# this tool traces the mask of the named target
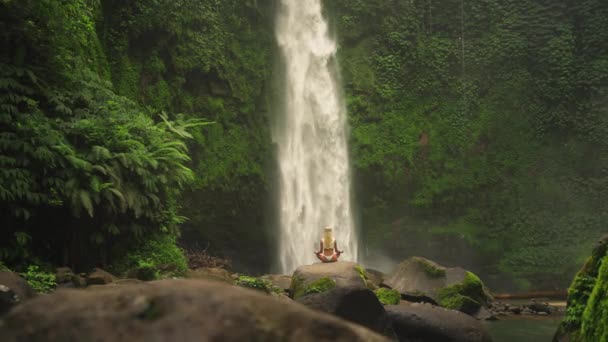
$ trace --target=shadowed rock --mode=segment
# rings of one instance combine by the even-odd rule
[[[491,337],[484,326],[477,320],[467,315],[457,311],[435,306],[429,304],[407,303],[401,303],[403,304],[384,306],[392,322],[393,329],[401,342],[425,341],[440,342],[488,342],[492,341]]]
[[[136,285],[101,287],[96,291],[70,290],[60,290],[50,295],[39,297],[13,309],[0,323],[0,341],[6,342],[27,341],[60,341],[64,342],[83,341],[233,341],[387,341],[385,338],[369,330],[323,313],[314,311],[296,303],[282,302],[258,292],[221,283],[201,280],[163,280]]]
[[[308,295],[299,299],[298,302],[305,305],[310,308],[331,314],[366,327],[387,336],[394,336],[386,311],[376,296],[371,290],[358,287],[338,287],[323,293]]]
[[[114,277],[109,273],[99,268],[95,268],[91,273],[87,275],[86,279],[87,285],[103,285],[111,283],[114,281]]]
[[[18,274],[8,271],[0,271],[0,315],[1,315],[7,312],[16,305],[36,296],[35,290],[22,278]]]

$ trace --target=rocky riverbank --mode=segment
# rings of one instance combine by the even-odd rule
[[[222,268],[200,268],[188,271],[184,279],[169,279],[158,281],[144,281],[145,274],[133,273],[134,278],[119,278],[101,269],[95,269],[85,274],[76,274],[66,268],[57,269],[58,290],[51,294],[34,297],[33,292],[16,274],[3,271],[0,275],[2,312],[9,312],[0,321],[0,340],[17,341],[27,337],[32,341],[76,341],[91,338],[103,341],[156,339],[161,340],[216,340],[220,341],[255,340],[276,340],[321,341],[325,340],[472,341],[492,341],[481,320],[490,320],[509,315],[550,315],[558,310],[541,300],[519,305],[497,302],[479,278],[469,271],[459,268],[447,268],[423,258],[410,258],[401,263],[391,274],[366,269],[357,263],[343,262],[300,266],[292,275],[266,275],[258,278],[234,273]],[[232,326],[239,327],[243,332],[235,332]]]

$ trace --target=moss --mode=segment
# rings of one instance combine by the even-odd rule
[[[294,300],[310,294],[321,293],[325,292],[334,288],[336,285],[335,281],[330,278],[326,277],[321,278],[305,286],[305,280],[300,277],[293,277],[291,285],[291,289],[292,297]]]
[[[414,259],[423,269],[426,275],[430,277],[431,278],[438,278],[445,277],[446,273],[444,268],[442,268],[435,264],[425,259],[419,258],[414,258]]]
[[[305,291],[304,283],[304,279],[302,277],[296,276],[297,277],[293,277],[290,285],[290,289],[291,297],[294,299],[296,299],[303,296]]]
[[[400,293],[398,291],[391,289],[384,288],[380,288],[374,291],[375,294],[383,305],[395,305],[400,303],[401,297]]]
[[[568,291],[568,302],[565,316],[558,329],[556,334],[556,338],[567,336],[570,341],[602,341],[608,339],[608,299],[606,295],[608,288],[608,256],[606,256],[606,247],[608,239],[603,238],[596,246],[593,250],[592,254],[586,261],[582,268],[576,275]]]
[[[465,277],[461,283],[456,284],[440,289],[438,293],[439,302],[443,307],[468,313],[472,313],[480,307],[482,303],[486,301],[486,296],[484,292],[484,286],[480,279],[477,276],[470,272],[466,272]]]
[[[602,260],[598,276],[582,316],[581,336],[583,341],[608,341],[608,256],[604,256]]]
[[[365,286],[367,286],[368,278],[365,269],[360,265],[358,264],[354,266],[355,270],[357,271]]]
[[[237,281],[236,280],[236,285],[262,291],[266,293],[270,293],[273,292],[273,288],[271,284],[267,281],[254,277],[244,275],[240,275]]]
[[[336,282],[332,279],[327,277],[323,277],[313,282],[307,286],[304,292],[304,295],[314,294],[318,293],[322,293],[330,290],[336,287]]]

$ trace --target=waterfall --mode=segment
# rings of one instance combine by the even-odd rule
[[[358,246],[351,208],[350,187],[351,183],[347,139],[347,116],[340,86],[337,79],[336,42],[329,34],[327,22],[323,16],[321,0],[281,0],[276,25],[276,36],[284,68],[283,109],[280,119],[274,128],[274,139],[278,146],[280,185],[279,203],[280,229],[279,252],[281,271],[285,273],[292,272],[296,267],[318,261],[312,251],[318,249],[323,227],[331,226],[340,249],[345,251],[340,260],[357,260]]]

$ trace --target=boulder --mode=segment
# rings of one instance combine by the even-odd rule
[[[109,273],[99,268],[94,268],[91,273],[88,274],[86,278],[87,285],[103,285],[111,283],[114,281],[114,277]]]
[[[492,299],[490,293],[477,276],[470,272],[458,267],[454,268],[447,268],[437,264],[430,260],[419,257],[412,257],[399,264],[396,270],[386,278],[385,284],[405,295],[414,294],[428,297],[442,306],[469,314],[474,315],[483,307],[488,307]]]
[[[0,325],[0,341],[7,342],[26,341],[97,341],[101,342],[110,341],[248,341],[388,341],[386,338],[367,329],[326,314],[314,311],[298,304],[280,301],[260,292],[212,281],[183,279],[154,281],[137,285],[101,287],[96,291],[73,290],[59,290],[47,296],[41,296],[15,308],[5,317]]]
[[[196,268],[198,269],[188,270],[186,277],[193,279],[200,279],[216,281],[232,284],[234,284],[234,279],[232,278],[232,274],[228,271],[224,269],[218,268]]]
[[[57,284],[60,285],[66,283],[70,283],[72,282],[72,278],[74,275],[73,271],[68,267],[60,267],[55,269],[55,279]]]
[[[336,262],[334,263],[319,263],[298,267],[293,274],[290,288],[290,292],[293,299],[297,299],[302,296],[337,287],[352,287],[367,288],[365,272],[361,266],[353,262]]]
[[[71,280],[74,287],[79,288],[85,287],[87,286],[87,282],[85,276],[78,274],[76,274],[72,276]]]
[[[405,342],[420,341],[447,342],[488,342],[492,341],[491,337],[483,324],[475,319],[467,315],[457,311],[447,309],[429,304],[411,303],[402,302],[402,304],[385,306],[387,312],[399,341]]]
[[[393,337],[394,335],[386,311],[374,293],[369,289],[358,287],[337,287],[326,292],[304,296],[296,300],[300,303],[310,308],[331,314],[368,328],[384,335]]]
[[[22,278],[17,274],[10,271],[0,271],[0,316],[7,312],[13,307],[37,295],[35,290]]]
[[[268,282],[273,286],[283,290],[284,291],[289,291],[291,285],[292,277],[287,275],[265,275],[259,278],[261,279]]]
[[[368,286],[371,286],[370,285],[375,288],[381,287],[382,284],[384,280],[385,274],[380,271],[372,269],[367,268],[365,271],[367,279]]]

